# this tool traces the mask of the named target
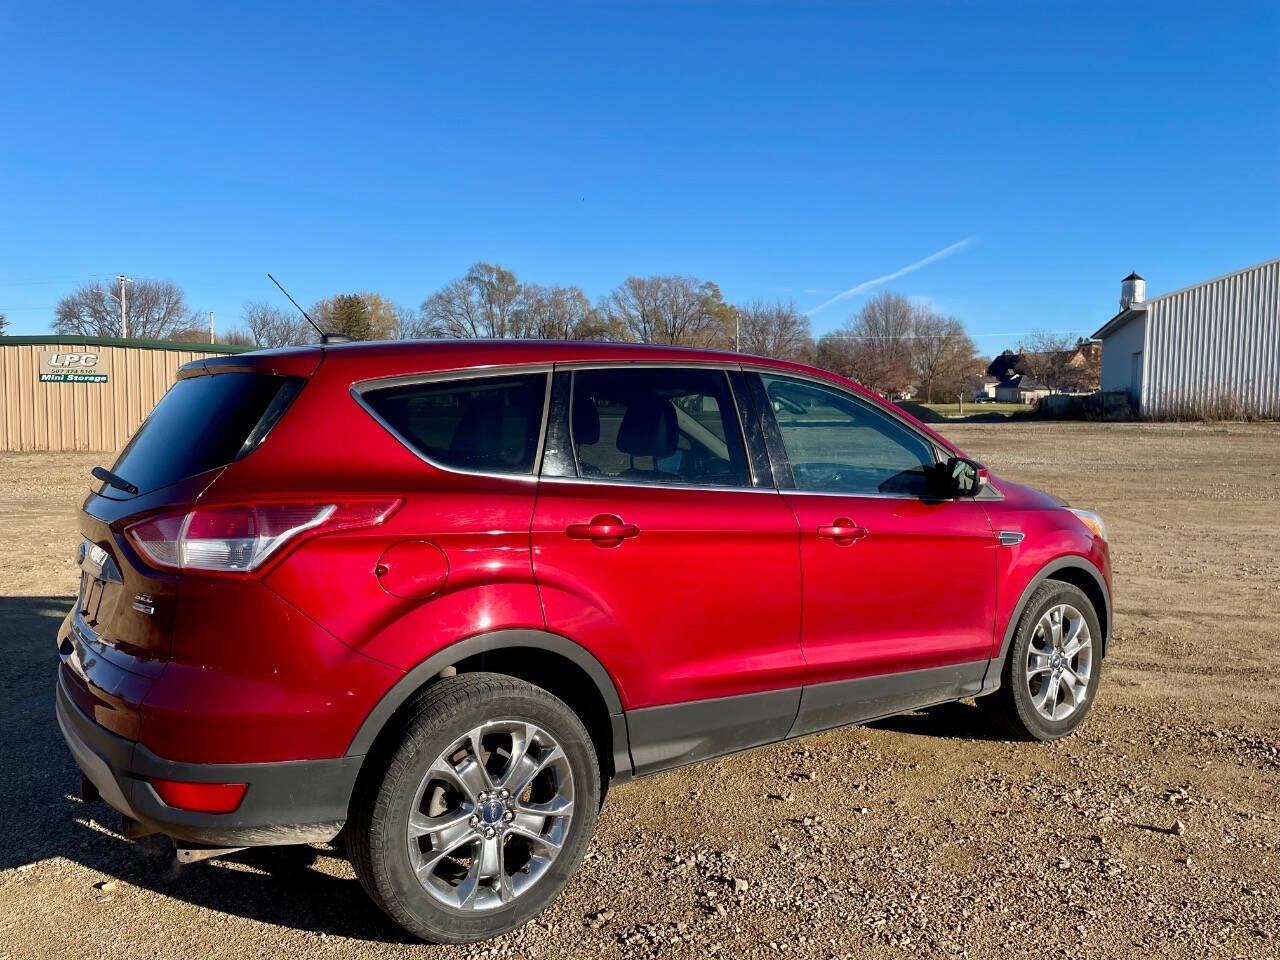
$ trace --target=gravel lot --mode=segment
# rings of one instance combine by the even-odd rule
[[[1045,487],[1104,514],[1111,528],[1117,590],[1116,634],[1093,715],[1076,736],[1052,745],[1009,744],[967,703],[792,742],[620,787],[609,796],[589,858],[563,897],[534,924],[500,941],[463,950],[410,944],[363,896],[348,865],[325,846],[262,851],[175,870],[110,832],[108,810],[73,799],[80,781],[52,718],[53,634],[74,589],[72,514],[97,456],[0,456],[0,727],[0,796],[7,818],[0,839],[0,957],[362,957],[875,956],[963,955],[1277,957],[1280,943],[1280,427],[1273,425],[1016,424],[945,427],[955,440],[1003,476]]]

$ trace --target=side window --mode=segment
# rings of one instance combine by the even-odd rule
[[[764,375],[760,376],[775,416],[787,456],[791,464],[797,489],[819,492],[924,496],[930,493],[936,461],[932,445],[884,412],[841,391],[806,381]]]
[[[571,436],[579,477],[661,484],[750,486],[750,479],[740,428],[725,372],[720,370],[654,368],[585,370],[574,373],[571,409]]]
[[[382,421],[407,445],[435,464],[452,469],[515,474],[532,474],[542,422],[548,373],[443,380],[368,389],[361,396]]]

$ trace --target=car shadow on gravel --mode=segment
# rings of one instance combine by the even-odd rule
[[[882,719],[869,724],[870,727],[901,733],[926,736],[935,738],[992,741],[1006,741],[1010,739],[1009,731],[975,703],[963,701],[952,701],[923,709]]]
[[[315,847],[281,847],[245,851],[225,859],[176,867],[155,837],[134,843],[118,835],[119,817],[104,803],[83,804],[79,799],[80,775],[61,736],[54,712],[54,686],[58,661],[54,642],[60,623],[74,600],[69,596],[0,596],[0,730],[0,808],[6,812],[6,829],[0,832],[0,870],[20,869],[61,857],[90,869],[81,878],[86,887],[102,881],[101,875],[200,907],[298,930],[390,943],[414,942],[376,908],[334,852]]]

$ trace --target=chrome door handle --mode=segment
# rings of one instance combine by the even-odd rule
[[[832,524],[817,527],[817,534],[819,538],[832,540],[839,545],[849,545],[868,536],[868,530],[847,518],[837,518]]]

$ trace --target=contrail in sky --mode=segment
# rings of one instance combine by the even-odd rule
[[[888,274],[862,282],[833,296],[819,305],[805,312],[808,317],[840,301],[847,299],[872,288],[913,272],[962,250],[976,241],[977,237],[968,237]]]

